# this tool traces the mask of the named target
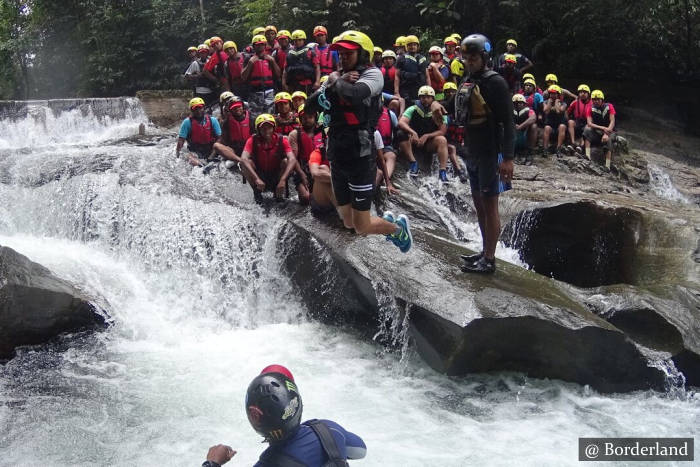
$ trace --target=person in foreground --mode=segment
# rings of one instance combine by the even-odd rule
[[[465,62],[467,77],[461,85],[455,99],[457,120],[464,126],[468,170],[472,195],[476,210],[482,238],[483,251],[475,255],[463,257],[465,263],[462,268],[463,272],[486,273],[495,273],[495,251],[500,232],[500,220],[498,208],[499,193],[509,189],[513,173],[514,139],[513,104],[507,83],[501,76],[486,67],[493,46],[487,38],[480,34],[473,34],[462,40],[462,52]]]
[[[367,449],[363,440],[355,434],[346,430],[334,421],[312,419],[301,423],[303,406],[301,397],[291,372],[282,365],[269,365],[249,384],[245,402],[248,419],[255,431],[262,436],[269,446],[261,455],[255,467],[322,467],[348,466],[347,459],[363,459],[366,455]],[[229,461],[236,453],[230,446],[220,444],[210,447],[202,467],[218,467]]]

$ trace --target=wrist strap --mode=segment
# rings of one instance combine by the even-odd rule
[[[221,465],[213,461],[207,460],[206,461],[202,463],[202,467],[221,467]]]

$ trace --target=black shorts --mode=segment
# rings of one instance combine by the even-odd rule
[[[332,186],[338,205],[342,206],[352,204],[353,209],[360,211],[366,211],[370,210],[374,189],[374,185],[376,174],[376,158],[374,152],[373,138],[369,131],[364,129],[337,129],[331,128],[328,139],[327,155],[330,162]]]
[[[499,152],[496,163],[490,162],[485,164],[477,159],[465,159],[471,189],[472,193],[478,193],[482,196],[496,196],[503,192],[512,189],[511,183],[502,181],[498,171],[498,166],[503,160],[502,156]]]
[[[588,123],[584,120],[575,120],[574,128],[574,132],[575,138],[581,138],[583,134],[583,132],[587,124]]]
[[[257,173],[260,178],[265,184],[265,191],[273,192],[274,193],[278,184],[279,184],[281,176],[281,171],[267,171],[257,170]]]

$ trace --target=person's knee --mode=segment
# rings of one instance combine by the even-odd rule
[[[445,137],[446,136],[439,135],[434,137],[434,142],[435,146],[439,149],[446,148],[447,146],[447,141]]]

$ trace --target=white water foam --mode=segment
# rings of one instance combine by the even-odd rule
[[[692,202],[678,190],[674,185],[669,175],[659,166],[652,164],[648,164],[648,170],[650,177],[650,187],[655,194],[661,198],[674,202],[685,204],[689,204]]]

